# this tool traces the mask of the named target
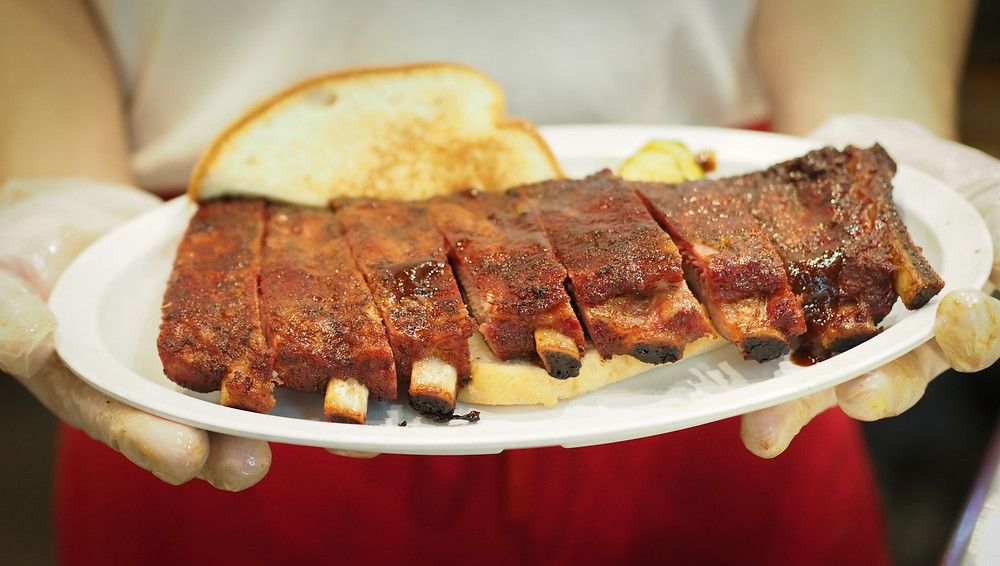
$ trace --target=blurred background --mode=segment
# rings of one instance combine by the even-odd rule
[[[997,421],[1000,404],[1000,374],[1000,368],[995,367],[975,375],[947,373],[932,382],[923,401],[900,417],[864,426],[884,504],[886,522],[895,563],[903,565],[936,564],[957,522]],[[52,511],[52,474],[56,426],[51,416],[12,379],[0,375],[0,445],[3,456],[0,467],[0,498],[6,511],[0,514],[0,563],[14,565],[49,564],[54,562]],[[979,3],[960,98],[960,141],[1000,158],[1000,1],[986,0]]]

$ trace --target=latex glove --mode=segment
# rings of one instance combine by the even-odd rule
[[[81,250],[104,232],[160,203],[158,199],[137,189],[79,179],[11,181],[0,187],[0,316],[0,369],[18,380],[61,420],[107,445],[166,482],[179,485],[197,476],[222,489],[238,491],[256,484],[268,471],[271,460],[270,448],[265,442],[211,433],[154,416],[118,402],[93,389],[67,369],[53,352],[55,321],[44,301],[60,273]]]
[[[1000,301],[979,290],[957,290],[946,295],[939,304],[935,326],[935,339],[883,366],[829,390],[744,415],[741,424],[741,436],[745,446],[756,455],[770,459],[784,451],[798,432],[815,416],[836,404],[848,415],[859,420],[872,421],[897,415],[913,406],[922,396],[929,382],[950,367],[963,372],[979,371],[993,364],[1000,356]],[[1000,162],[976,150],[937,137],[915,123],[900,120],[862,116],[837,116],[827,121],[811,134],[813,138],[838,147],[850,144],[866,146],[878,141],[898,161],[936,177],[965,196],[983,215],[993,240],[994,259],[991,283],[1000,286]]]

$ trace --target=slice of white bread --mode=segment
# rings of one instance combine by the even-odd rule
[[[188,192],[195,201],[235,194],[261,196],[304,205],[323,206],[333,197],[366,197],[417,200],[460,189],[500,190],[508,187],[563,176],[557,161],[531,124],[505,116],[503,94],[498,85],[480,72],[454,64],[423,64],[398,67],[347,70],[306,80],[269,98],[249,110],[215,139],[195,166]]]
[[[549,407],[561,400],[569,399],[636,375],[655,366],[626,355],[616,355],[604,360],[595,349],[589,349],[582,358],[579,376],[568,379],[557,379],[552,377],[541,367],[527,360],[499,360],[489,348],[480,334],[476,333],[469,340],[472,363],[471,382],[460,391],[458,399],[464,403],[492,405],[528,405],[539,404]],[[687,345],[684,352],[684,359],[715,349],[725,343],[717,334],[711,334]]]
[[[206,149],[195,168],[188,193],[196,201],[228,195],[254,196],[313,206],[325,206],[332,198],[355,197],[416,200],[472,187],[492,191],[563,176],[555,157],[531,124],[504,116],[502,92],[493,81],[474,70],[450,64],[429,64],[390,68],[350,70],[319,77],[291,87],[252,108],[226,130]],[[477,333],[470,340],[473,381],[460,392],[459,401],[477,404],[502,405],[553,404],[642,372],[653,367],[627,355],[604,360],[592,349],[584,355],[579,376],[564,380],[555,379],[530,361],[499,361]],[[684,356],[694,356],[722,343],[714,334],[689,345]]]

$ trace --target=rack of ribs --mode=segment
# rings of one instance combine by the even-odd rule
[[[324,412],[331,421],[364,423],[369,392],[379,399],[396,399],[396,375],[392,354],[379,313],[362,275],[356,267],[336,216],[331,210],[269,204],[260,278],[261,312],[265,334],[274,359],[274,369],[279,382],[290,389],[325,391]]]
[[[397,374],[403,383],[407,383],[411,404],[422,413],[449,414],[453,411],[458,388],[470,380],[471,364],[468,343],[473,327],[446,256],[444,240],[422,205],[397,202],[357,200],[336,203],[335,208],[342,223],[351,252],[371,291],[382,317],[395,358]]]
[[[225,200],[200,204],[179,246],[162,306],[162,320],[158,341],[158,349],[165,372],[172,380],[192,390],[204,392],[220,390],[222,405],[260,412],[268,412],[274,405],[271,356],[263,333],[259,314],[258,287],[265,222],[265,203],[259,200]]]
[[[471,378],[469,309],[491,349],[500,359],[537,358],[552,377],[567,378],[579,373],[585,329],[600,356],[629,355],[651,364],[679,360],[688,344],[714,332],[694,289],[720,332],[758,362],[773,359],[796,347],[796,360],[816,362],[871,338],[899,296],[910,310],[921,307],[944,286],[909,235],[891,198],[895,164],[880,146],[870,148],[822,149],[752,174],[672,185],[626,182],[604,171],[582,180],[555,180],[488,194],[464,193],[421,203],[351,200],[334,203],[334,211],[264,203],[259,200],[224,200],[202,203],[182,238],[164,299],[158,347],[167,377],[195,391],[221,390],[222,404],[266,413],[274,404],[274,382],[293,389],[326,390],[324,411],[334,421],[364,422],[368,395],[394,400],[401,384],[416,409],[424,413],[451,414],[459,388]]]
[[[701,180],[677,185],[657,183],[631,183],[660,225],[664,227],[680,250],[687,281],[700,301],[707,307],[713,323],[722,336],[742,349],[745,358],[764,362],[787,354],[794,345],[795,338],[806,331],[806,323],[799,299],[792,291],[784,266],[777,251],[743,200],[730,192],[726,183],[714,180]]]
[[[569,277],[569,289],[595,348],[604,357],[625,353],[648,363],[664,363],[679,359],[688,343],[714,332],[704,312],[685,283],[678,250],[669,237],[656,223],[635,193],[620,179],[604,171],[581,180],[556,180],[511,189],[512,195],[527,199],[538,212],[545,231]]]
[[[566,271],[556,260],[536,214],[524,206],[524,201],[506,193],[481,193],[467,192],[449,197],[437,198],[430,204],[430,211],[448,246],[448,252],[470,309],[478,324],[478,329],[493,352],[502,360],[537,356],[550,375],[559,378],[575,377],[579,374],[581,354],[586,346],[582,328],[574,312],[564,285]]]
[[[902,295],[907,308],[918,308],[943,287],[943,283],[911,240],[891,199],[891,181],[896,165],[879,145],[868,149],[849,147],[842,151],[826,148],[810,152],[805,156],[778,164],[762,172],[752,173],[727,180],[743,196],[775,245],[785,264],[794,291],[802,298],[808,326],[798,353],[800,358],[815,361],[846,350],[876,334],[880,322],[890,311],[898,295]]]

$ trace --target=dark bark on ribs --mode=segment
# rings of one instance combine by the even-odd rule
[[[849,155],[849,164],[856,172],[855,176],[870,183],[875,194],[879,195],[886,223],[890,226],[890,240],[895,270],[893,278],[894,289],[909,310],[921,308],[935,295],[943,289],[944,282],[924,257],[921,249],[915,245],[899,214],[892,197],[892,178],[896,171],[896,164],[884,149],[878,144],[868,149],[846,148],[845,153]]]
[[[579,181],[558,180],[512,189],[513,194],[529,199],[539,212],[545,230],[569,276],[570,288],[592,341],[603,357],[626,353],[651,364],[679,360],[687,344],[712,332],[703,310],[685,284],[678,250],[649,214],[639,199],[623,182],[606,171]]]
[[[848,146],[843,152],[827,147],[762,171],[726,180],[747,199],[752,211],[775,244],[787,268],[794,291],[802,297],[808,327],[800,349],[803,356],[816,360],[846,350],[875,335],[879,330],[878,324],[890,311],[900,289],[909,297],[908,306],[917,306],[941,289],[940,281],[909,237],[892,203],[890,180],[895,170],[894,163],[879,146],[864,150]]]
[[[396,376],[392,354],[379,313],[362,275],[356,267],[336,217],[330,210],[281,205],[269,205],[267,231],[261,270],[261,305],[268,341],[275,357],[274,367],[279,381],[289,389],[324,391],[330,379],[354,379],[366,385],[371,394],[382,399],[396,399]]]
[[[264,202],[256,200],[213,201],[202,204],[191,221],[178,249],[173,271],[164,298],[158,348],[165,373],[171,380],[192,390],[205,392],[222,389],[222,403],[235,407],[260,412],[268,412],[274,406],[271,358],[262,329],[258,301],[258,282],[262,241],[264,236]]]
[[[656,219],[668,232],[681,253],[688,283],[708,310],[715,326],[721,335],[741,348],[745,357],[763,362],[789,353],[794,338],[806,332],[805,320],[801,305],[790,287],[784,266],[776,250],[741,198],[730,193],[723,181],[703,180],[679,185],[656,183],[631,183]]]
[[[352,253],[370,288],[383,318],[396,363],[396,369],[401,381],[409,384],[415,363],[436,357],[457,371],[458,386],[462,386],[470,379],[471,365],[468,343],[473,328],[445,253],[445,242],[422,206],[412,204],[364,200],[338,203],[336,208]],[[454,408],[454,398],[437,391],[416,391],[409,385],[411,404],[423,412],[450,413]]]
[[[554,377],[566,378],[579,375],[580,355],[585,346],[582,328],[573,310],[564,286],[566,271],[557,261],[535,213],[525,209],[522,199],[507,194],[471,193],[433,200],[430,208],[436,223],[447,241],[449,253],[470,308],[488,345],[500,359],[531,357],[541,356],[543,364]],[[567,349],[537,345],[535,334],[537,329],[548,329],[568,338],[573,344]]]

